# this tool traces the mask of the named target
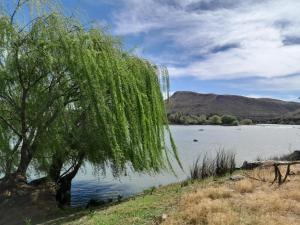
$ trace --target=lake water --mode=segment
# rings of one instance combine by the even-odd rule
[[[94,199],[103,201],[116,200],[119,196],[128,197],[140,193],[144,190],[155,186],[164,185],[184,180],[188,177],[190,167],[198,156],[207,153],[212,156],[220,149],[224,149],[236,153],[236,158],[238,165],[247,160],[254,160],[258,157],[265,158],[284,154],[300,148],[300,126],[288,125],[266,125],[244,126],[233,127],[215,126],[180,126],[174,125],[170,127],[179,152],[179,156],[184,167],[184,171],[180,170],[178,166],[174,162],[174,168],[176,172],[176,177],[173,173],[163,172],[156,175],[138,174],[132,172],[118,179],[114,179],[112,175],[108,172],[106,176],[95,174],[93,169],[88,164],[74,179],[72,185],[72,206],[76,207],[81,206],[85,206],[90,199]],[[199,142],[193,142],[195,138]]]

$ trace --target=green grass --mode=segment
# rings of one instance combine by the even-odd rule
[[[210,183],[221,184],[229,177],[225,176],[224,177],[214,178],[211,177],[203,180],[195,181],[187,181],[158,188],[152,188],[144,192],[144,194],[133,198],[115,205],[108,206],[104,208],[96,208],[85,210],[75,211],[71,209],[71,211],[66,211],[64,216],[58,219],[45,223],[43,224],[76,225],[120,225],[118,224],[127,225],[154,225],[161,217],[163,213],[168,215],[176,209],[179,200],[183,193],[189,192],[195,188],[205,188]]]
[[[150,224],[155,221],[159,219],[163,213],[165,213],[171,209],[171,207],[175,205],[182,192],[186,191],[189,187],[183,187],[179,184],[175,184],[153,190],[149,195],[149,193],[144,195],[133,198],[129,200],[116,205],[110,206],[106,208],[102,209],[85,210],[84,212],[79,212],[79,216],[75,214],[68,218],[64,218],[64,219],[52,224],[62,224],[67,225],[72,224],[79,225],[114,225],[118,224],[127,225],[143,225]]]

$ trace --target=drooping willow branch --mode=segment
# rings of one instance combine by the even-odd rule
[[[157,172],[162,169],[171,168],[171,156],[179,162],[175,144],[169,129],[164,104],[163,91],[169,99],[169,75],[166,67],[162,67],[157,72],[157,66],[144,59],[134,56],[123,50],[118,40],[99,30],[83,27],[79,22],[56,13],[34,20],[21,32],[17,23],[10,23],[9,17],[0,17],[0,47],[6,51],[0,78],[1,95],[10,97],[0,99],[0,111],[5,113],[1,114],[0,126],[7,131],[14,131],[15,135],[22,136],[20,155],[14,157],[15,166],[18,172],[25,176],[29,164],[34,161],[36,168],[42,172],[49,172],[53,154],[64,155],[64,165],[70,165],[73,156],[80,151],[84,152],[84,159],[99,167],[109,165],[116,176],[123,172],[129,164],[135,171]],[[83,112],[87,112],[81,127],[77,127],[76,119]],[[80,140],[75,148],[71,146],[75,140]],[[166,142],[166,137],[172,145],[168,148]],[[34,131],[34,135],[30,135],[30,131]],[[13,115],[12,120],[7,120]]]

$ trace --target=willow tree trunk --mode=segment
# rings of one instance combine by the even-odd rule
[[[63,161],[62,157],[60,157],[56,152],[52,157],[52,163],[50,167],[48,177],[49,175],[50,180],[56,183],[59,181],[60,176],[64,161]]]
[[[59,202],[60,206],[69,205],[71,201],[71,188],[72,180],[76,175],[82,164],[85,156],[85,154],[81,152],[81,153],[78,154],[77,162],[67,174],[60,177],[57,183],[58,187],[56,195],[56,200]]]
[[[25,154],[21,154],[21,157],[19,165],[16,173],[19,175],[26,177],[26,172],[32,159],[32,156],[30,154],[26,153]]]
[[[26,172],[30,163],[32,159],[32,155],[29,152],[29,150],[28,145],[24,144],[21,148],[21,156],[19,164],[17,170],[14,172],[11,171],[11,161],[7,161],[7,170],[4,177],[0,180],[0,193],[5,192],[3,191],[14,189],[19,187],[19,184],[27,183]]]
[[[26,177],[26,173],[30,163],[31,162],[33,158],[33,154],[36,150],[37,147],[36,142],[30,145],[27,142],[27,140],[23,140],[23,143],[21,149],[21,156],[19,164],[17,169],[16,174],[20,175],[24,177]]]

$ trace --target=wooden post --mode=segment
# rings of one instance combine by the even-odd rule
[[[274,180],[271,182],[272,184],[276,182],[277,181],[279,185],[284,184],[282,183],[286,182],[288,176],[291,175],[292,175],[290,166],[298,164],[300,165],[300,161],[262,161],[258,164],[259,163],[255,163],[259,165],[258,168],[261,168],[274,167]],[[280,166],[287,166],[287,169],[284,175],[284,177],[282,174],[280,170]]]
[[[288,176],[289,174],[290,176],[290,165],[291,164],[287,165],[287,170],[284,178],[282,183],[284,183],[286,180]]]
[[[274,164],[274,170],[275,176],[273,181],[272,184],[277,180],[278,176],[278,169]]]

